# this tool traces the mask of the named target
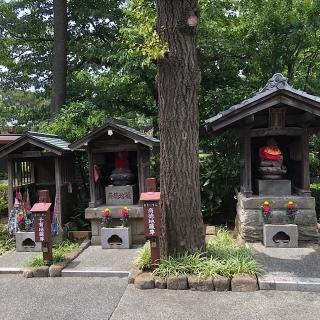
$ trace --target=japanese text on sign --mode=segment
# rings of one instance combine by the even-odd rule
[[[121,200],[128,199],[132,199],[132,194],[129,192],[120,193],[118,192],[109,192],[108,195],[108,199],[123,199]]]
[[[152,235],[156,234],[155,233],[155,221],[154,208],[150,207],[149,209],[148,207],[148,221],[149,233]]]
[[[40,242],[43,242],[45,240],[44,233],[44,220],[42,216],[39,219],[39,223],[38,227],[39,237]]]

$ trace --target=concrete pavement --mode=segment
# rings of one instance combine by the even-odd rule
[[[314,320],[318,320],[320,316],[320,295],[315,293],[291,292],[269,291],[259,291],[251,293],[221,292],[206,292],[159,290],[137,290],[133,285],[129,285],[112,316],[110,320],[151,320],[178,319],[189,320],[209,319],[222,320],[231,320],[235,319],[240,320],[299,320],[303,319]]]
[[[40,278],[26,279],[19,276],[0,276],[0,320],[7,320],[90,320],[121,320],[168,319],[173,320],[178,319],[203,320],[201,319],[230,320],[234,319],[241,320],[274,320],[278,319],[285,320],[299,320],[303,319],[314,320],[319,319],[320,311],[320,295],[315,293],[268,291],[259,291],[252,293],[218,292],[205,292],[158,290],[138,290],[132,285],[127,286],[127,279],[115,278]]]
[[[132,262],[137,253],[137,249],[102,249],[101,246],[89,246],[81,255],[71,262],[68,265],[62,272],[62,277],[128,277]]]
[[[319,245],[310,245],[306,247],[292,248],[279,248],[265,247],[260,243],[247,244],[257,252],[257,257],[263,265],[263,274],[258,277],[260,289],[267,290],[302,291],[320,292],[320,249]]]
[[[127,279],[111,278],[106,279],[98,278],[38,278],[26,279],[20,276],[12,276],[8,277],[0,277],[0,320],[80,320],[82,319],[103,320],[109,319],[112,313],[116,307],[127,286]]]

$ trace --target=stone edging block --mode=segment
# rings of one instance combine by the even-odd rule
[[[167,279],[167,289],[172,290],[187,290],[188,288],[188,280],[187,276],[169,276]]]
[[[213,291],[214,289],[214,287],[213,278],[206,278],[200,277],[196,275],[191,275],[189,276],[188,277],[188,281],[189,287],[191,290],[198,291]]]
[[[231,283],[231,287],[232,291],[239,292],[246,292],[257,291],[258,289],[258,285],[256,276],[254,276],[247,274],[237,274],[232,278]]]
[[[142,273],[136,277],[134,282],[134,286],[139,289],[154,289],[155,287],[155,281],[153,275],[150,273]]]
[[[151,273],[143,272],[138,269],[131,269],[132,274],[131,279],[129,275],[129,283],[134,283],[135,287],[139,289],[154,289],[152,288],[175,290],[185,290],[189,289],[199,291],[227,291],[231,290],[237,292],[247,292],[259,290],[257,278],[258,277],[247,274],[237,274],[232,279],[222,276],[217,275],[212,278],[202,278],[196,275],[182,276],[183,275],[171,276],[165,279],[155,276]],[[135,272],[135,278],[133,275]]]
[[[51,265],[50,267],[48,266],[44,266],[32,268],[25,269],[23,272],[23,277],[27,278],[38,277],[61,277],[61,273],[64,268],[73,260],[77,258],[82,252],[90,246],[91,242],[89,239],[85,239],[80,245],[77,249],[69,253],[65,254],[65,261]]]
[[[144,272],[136,267],[132,267],[129,272],[128,280],[128,284],[134,284],[135,280],[137,277],[138,276]]]

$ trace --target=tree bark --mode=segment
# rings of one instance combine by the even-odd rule
[[[198,150],[199,130],[199,117],[197,93],[201,79],[201,73],[198,66],[196,47],[196,37],[199,20],[199,13],[197,0],[157,0],[157,10],[158,16],[157,27],[158,33],[163,43],[167,43],[169,49],[165,56],[158,59],[158,67],[157,80],[159,99],[159,121],[161,137],[160,148],[160,178],[162,229],[161,245],[162,255],[167,255],[184,252],[191,252],[203,249],[205,245],[200,193]]]
[[[58,113],[61,108],[65,103],[66,99],[66,88],[67,66],[67,25],[68,21],[67,16],[67,0],[54,0],[53,3],[54,25],[54,37],[53,60],[52,72],[53,74],[53,84],[51,100],[50,113],[52,119],[56,113]]]

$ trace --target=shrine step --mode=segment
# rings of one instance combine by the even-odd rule
[[[128,277],[129,273],[129,271],[116,271],[96,270],[74,270],[66,268],[67,269],[62,270],[61,276],[64,277],[116,277],[123,278]]]
[[[260,290],[267,290],[290,291],[294,291],[315,292],[320,292],[320,278],[302,277],[288,277],[282,276],[265,275],[258,277],[258,281]]]

